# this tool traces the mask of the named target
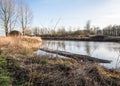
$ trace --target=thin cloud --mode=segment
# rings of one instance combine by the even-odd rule
[[[105,5],[100,7],[102,7],[97,14],[98,15],[94,15],[96,16],[95,20],[92,20],[97,23],[93,23],[101,27],[103,27],[110,24],[120,24],[120,0],[109,0],[109,2],[105,4],[103,4]]]

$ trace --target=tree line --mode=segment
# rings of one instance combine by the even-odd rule
[[[96,27],[96,26],[91,27],[91,23],[89,19],[86,23],[86,24],[83,30],[80,29],[82,28],[76,28],[78,29],[74,28],[69,27],[69,28],[62,27],[54,29],[48,28],[41,28],[37,27],[33,29],[33,33],[34,35],[47,36],[84,36],[97,35],[112,36],[120,36],[120,25],[109,25],[105,27],[100,29],[100,27]]]
[[[98,30],[98,33],[103,35],[110,36],[120,36],[120,25],[110,25],[104,28],[102,29],[104,30]]]
[[[23,35],[24,35],[26,29],[30,26],[33,16],[30,8],[29,7],[29,6],[26,1],[27,0],[0,0],[0,25],[5,31],[6,36],[8,36],[9,32],[13,30],[14,28],[19,27],[23,30],[22,31]]]
[[[54,28],[55,27],[51,28],[47,28],[43,27],[42,28],[36,27],[33,29],[33,33],[34,35],[47,36],[86,36],[93,35],[97,34],[97,29],[98,31],[99,27],[91,27],[91,22],[89,19],[86,23],[86,24],[83,30],[80,30],[82,29],[78,27],[78,28],[67,27],[69,28],[62,27]]]

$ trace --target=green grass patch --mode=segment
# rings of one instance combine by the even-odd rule
[[[9,86],[11,84],[12,80],[10,77],[9,71],[8,73],[5,66],[6,66],[6,61],[4,57],[5,56],[0,55],[0,86]]]

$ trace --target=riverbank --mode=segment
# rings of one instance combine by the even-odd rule
[[[8,85],[17,86],[62,86],[73,86],[77,85],[82,86],[119,86],[120,84],[120,74],[118,71],[117,73],[115,69],[108,69],[103,67],[98,64],[88,64],[84,62],[78,63],[78,61],[74,59],[66,59],[44,55],[38,55],[33,51],[38,49],[40,45],[41,41],[41,40],[38,36],[37,38],[35,37],[3,37],[4,38],[0,38],[0,82],[0,86],[10,86]]]
[[[54,37],[46,37],[42,36],[40,37],[44,40],[65,40],[78,41],[93,41],[106,42],[120,42],[120,37],[104,36],[98,36],[84,37],[56,37],[58,36]]]
[[[73,86],[77,85],[82,86],[119,86],[120,84],[120,73],[115,71],[116,70],[107,69],[98,65],[99,64],[94,64],[78,63],[76,60],[72,59],[66,59],[54,58],[47,56],[30,55],[26,56],[21,55],[18,55],[14,56],[7,56],[5,57],[3,56],[5,62],[3,65],[3,69],[7,71],[11,80],[11,82],[12,86],[49,86],[47,85],[54,86],[62,86],[60,85],[67,86]],[[7,84],[6,86],[8,86]]]

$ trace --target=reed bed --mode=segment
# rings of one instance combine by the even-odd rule
[[[13,54],[21,54],[30,53],[34,51],[32,50],[37,50],[41,44],[41,40],[42,41],[40,37],[32,37],[24,36],[20,36],[14,37],[11,36],[7,37],[0,37],[0,51],[3,53],[10,54],[8,53]]]

